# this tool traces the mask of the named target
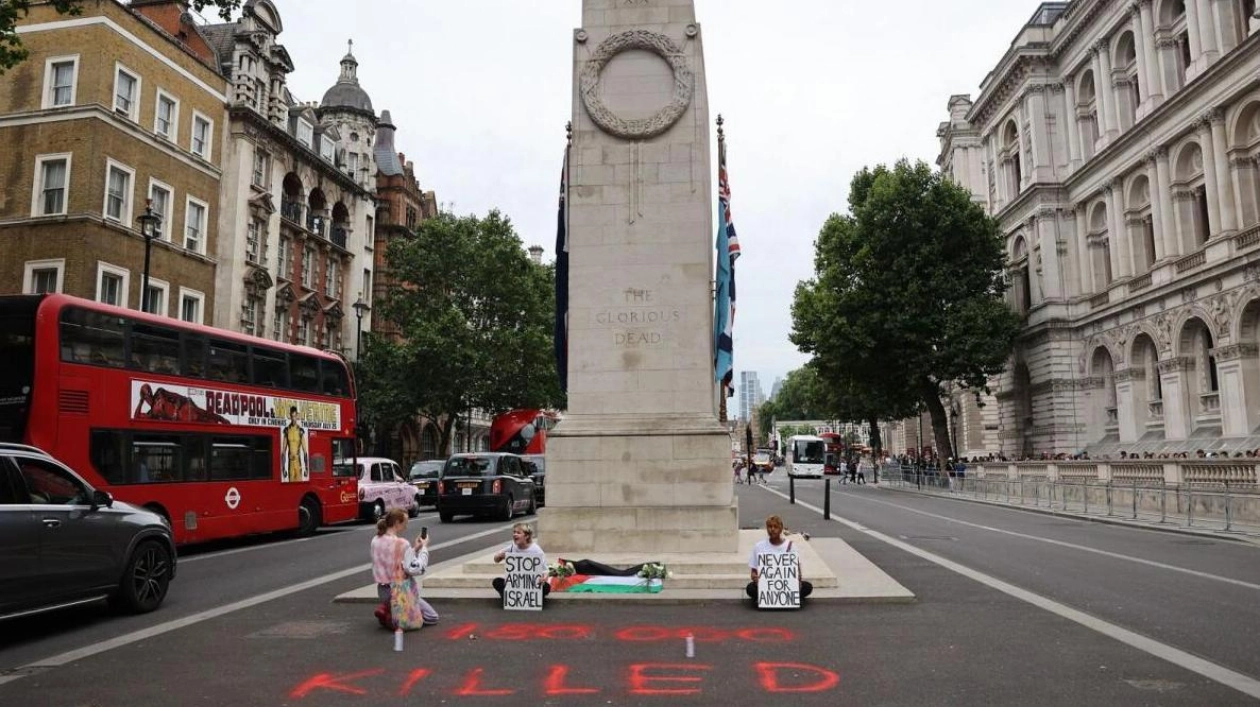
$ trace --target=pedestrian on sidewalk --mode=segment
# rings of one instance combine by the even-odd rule
[[[377,524],[377,532],[371,543],[371,552],[373,575],[381,602],[374,614],[383,627],[392,630],[398,627],[394,617],[394,605],[402,602],[418,608],[424,625],[435,625],[439,620],[439,616],[432,606],[418,595],[418,580],[427,570],[429,559],[427,534],[423,533],[412,543],[401,536],[406,530],[408,519],[406,511],[397,508],[389,511]],[[402,592],[408,592],[408,597],[396,596]]]
[[[865,467],[867,462],[863,459],[859,459],[857,464],[856,479],[856,483],[862,484],[866,484]]]

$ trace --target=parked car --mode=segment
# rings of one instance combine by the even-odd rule
[[[464,453],[451,456],[446,462],[441,473],[439,498],[437,506],[441,522],[451,522],[456,515],[494,516],[508,521],[519,512],[534,513],[538,507],[536,483],[527,474],[526,468],[520,456],[508,453]]]
[[[430,506],[436,506],[438,501],[438,488],[441,471],[444,465],[444,460],[427,460],[415,462],[409,472],[408,481],[419,493],[421,505]]]
[[[93,488],[76,473],[38,448],[0,442],[0,619],[52,610],[107,598],[114,607],[132,613],[146,613],[159,607],[166,596],[176,568],[176,553],[171,528],[160,514],[113,499],[109,493]]]
[[[527,475],[535,481],[537,502],[538,507],[545,507],[545,480],[546,474],[545,459],[545,455],[523,455],[522,460],[526,467]]]
[[[420,495],[416,488],[404,480],[401,469],[397,463],[387,458],[369,457],[359,457],[353,461],[349,460],[333,468],[336,475],[358,475],[359,514],[361,518],[373,521],[380,520],[390,509],[399,508],[405,510],[411,518],[418,514],[421,503]],[[345,467],[358,463],[357,474],[346,473]]]

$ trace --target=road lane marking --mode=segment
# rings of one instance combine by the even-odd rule
[[[207,559],[217,558],[262,549],[278,547],[290,544],[295,544],[323,538],[341,536],[341,532],[319,533],[308,537],[261,544],[247,547],[195,555],[187,558],[180,556],[177,560],[178,566]],[[430,520],[439,516],[435,514],[409,519],[413,521]],[[375,525],[366,525],[349,531],[360,530],[368,530],[375,531]]]
[[[1260,700],[1260,680],[1251,677],[1124,628],[1118,625],[980,572],[948,559],[833,514],[831,520],[841,524],[1015,598],[1033,605],[1169,662]],[[822,509],[797,499],[796,504],[821,514]],[[773,489],[766,490],[787,500],[789,495]]]
[[[41,672],[47,668],[60,667],[78,660],[134,643],[300,592],[372,570],[371,562],[254,596],[235,602],[149,627],[40,660],[18,667],[17,671]],[[498,526],[464,537],[432,545],[431,552],[503,532],[511,528],[512,524]],[[0,675],[0,686],[27,676],[23,674]]]
[[[926,511],[922,511],[885,501],[863,498],[863,500],[896,508],[904,511],[974,528],[1073,549],[1158,568],[1182,573],[1202,578],[1260,591],[1260,585],[1240,580],[1159,562],[1053,539],[1045,538],[956,519]],[[1089,523],[1065,516],[1065,520],[1074,520],[1081,523]]]

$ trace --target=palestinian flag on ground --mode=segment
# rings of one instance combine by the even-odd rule
[[[642,564],[623,569],[588,560],[568,561],[561,559],[560,566],[572,567],[573,573],[566,576],[549,576],[548,580],[552,592],[585,593],[658,593],[663,589],[663,579],[640,576],[646,565]]]

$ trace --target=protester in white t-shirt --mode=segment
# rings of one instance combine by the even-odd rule
[[[533,539],[533,532],[532,527],[525,523],[518,523],[513,526],[512,533],[513,541],[493,556],[493,562],[498,563],[503,562],[508,555],[537,555],[541,560],[540,565],[543,569],[543,583],[542,588],[544,598],[550,593],[550,586],[545,583],[546,562],[544,550]],[[502,599],[506,583],[503,577],[493,579],[492,586]]]
[[[792,551],[792,541],[783,537],[784,526],[781,518],[777,515],[771,515],[766,518],[765,525],[768,537],[756,543],[749,558],[750,576],[751,580],[746,587],[746,594],[756,603],[758,599],[757,587],[759,574],[758,565],[758,557],[762,554],[780,554]],[[812,584],[801,578],[800,583],[800,596],[802,600],[809,596],[812,592]]]

